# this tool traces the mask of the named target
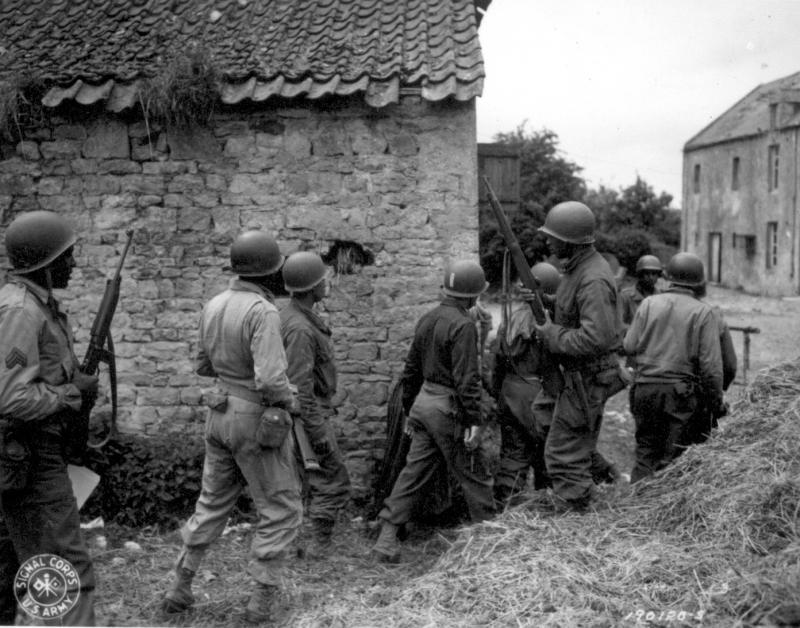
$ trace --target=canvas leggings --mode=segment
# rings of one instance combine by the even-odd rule
[[[666,383],[638,383],[633,386],[630,393],[630,407],[636,423],[636,458],[634,467],[631,473],[631,483],[635,482],[665,467],[684,451],[683,436],[699,405],[699,401],[692,384],[687,382]]]
[[[405,465],[397,479],[391,494],[385,501],[379,518],[397,525],[403,525],[414,516],[436,474],[446,467],[460,484],[473,522],[478,522],[490,518],[494,513],[493,488],[492,478],[485,466],[481,455],[476,451],[472,457],[464,444],[464,426],[460,421],[455,408],[455,393],[451,388],[425,381],[409,413],[409,425],[413,432],[412,439]]]
[[[13,589],[14,576],[21,563],[38,554],[53,554],[70,562],[78,574],[79,584],[69,595],[78,594],[77,604],[63,617],[55,620],[35,619],[35,624],[91,626],[95,624],[94,604],[95,574],[80,528],[79,511],[68,474],[61,434],[60,419],[55,417],[49,420],[51,428],[37,430],[33,439],[34,456],[29,487],[20,491],[8,491],[0,495],[0,599],[0,624],[13,626],[17,605]]]
[[[256,441],[255,435],[263,409],[262,405],[228,394],[227,407],[222,411],[210,409],[205,431],[205,456],[201,491],[194,513],[180,530],[186,548],[179,561],[185,568],[195,571],[203,551],[221,535],[243,487],[241,477],[245,480],[258,514],[258,520],[252,542],[248,571],[256,581],[264,584],[279,585],[283,579],[289,546],[295,539],[302,521],[301,483],[293,450],[294,441],[290,433],[279,448],[263,449]]]
[[[610,395],[622,389],[615,370],[583,378],[588,408],[588,415],[584,408],[580,396],[575,387],[568,382],[556,400],[551,425],[545,445],[545,459],[554,492],[558,498],[577,506],[584,506],[591,500],[593,483],[607,477],[612,478],[616,473],[613,467],[597,450],[597,441],[601,426],[605,403]],[[606,376],[617,379],[606,384]],[[576,373],[575,377],[584,377]]]
[[[498,408],[500,416],[501,445],[499,467],[495,477],[495,496],[500,503],[525,489],[529,469],[533,468],[535,488],[543,488],[549,483],[544,462],[544,440],[537,429],[533,409],[533,403],[542,386],[537,377],[524,377],[514,374],[509,374],[504,378],[498,401]]]
[[[307,512],[310,519],[322,519],[331,521],[335,520],[337,514],[347,503],[350,493],[350,478],[340,449],[337,442],[333,426],[327,417],[324,421],[324,427],[330,447],[329,451],[317,455],[320,466],[320,471],[306,471]]]

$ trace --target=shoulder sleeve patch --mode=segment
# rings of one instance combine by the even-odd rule
[[[18,366],[25,368],[27,365],[27,357],[25,353],[18,348],[14,346],[5,358],[5,364],[8,369]]]

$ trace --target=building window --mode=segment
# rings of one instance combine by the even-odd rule
[[[701,170],[700,164],[695,164],[693,174],[693,193],[698,194],[700,191],[700,168]]]
[[[768,222],[767,225],[766,250],[766,267],[769,269],[774,268],[777,264],[778,225],[778,222]]]
[[[734,233],[732,244],[734,249],[744,250],[744,253],[748,259],[752,259],[756,253],[756,236],[748,234],[738,234]]]
[[[777,103],[769,104],[769,125],[770,123],[769,129],[773,130],[777,127],[777,111],[778,107]]]
[[[773,191],[778,188],[779,158],[779,144],[771,144],[768,149],[768,187],[769,191]]]
[[[739,177],[740,157],[733,157],[732,164],[732,169],[731,190],[735,191],[739,190]]]

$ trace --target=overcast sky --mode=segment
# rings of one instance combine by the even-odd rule
[[[658,192],[665,191],[674,196],[673,207],[681,206],[682,148],[686,141],[758,85],[800,71],[800,0],[493,0],[479,30],[486,70],[483,96],[478,99],[478,142],[490,142],[497,132],[511,131],[526,119],[528,130],[550,129],[558,135],[562,154],[585,169],[582,174],[592,188],[602,184],[615,189],[633,184],[638,173]]]

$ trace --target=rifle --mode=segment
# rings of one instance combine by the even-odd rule
[[[298,452],[303,464],[305,471],[317,471],[321,469],[319,462],[313,449],[307,434],[299,418],[294,418],[292,429]]]
[[[110,332],[110,327],[120,297],[121,272],[134,234],[133,230],[126,231],[127,239],[113,278],[107,280],[104,294],[90,332],[90,342],[80,369],[84,374],[96,375],[101,362],[106,363],[109,370],[111,405],[112,404],[109,432],[100,442],[94,443],[86,441],[89,448],[98,449],[107,444],[117,431],[116,425],[117,411],[117,390],[116,367],[113,344]],[[89,416],[94,402],[82,404],[80,413],[85,429],[88,430]]]
[[[512,230],[509,222],[489,182],[488,178],[484,175],[482,179],[487,191],[488,199],[501,233],[523,286],[533,292],[534,299],[528,302],[531,308],[535,321],[540,325],[546,322],[545,309],[541,299],[540,288],[538,283],[531,271],[526,258]],[[554,398],[559,395],[564,386],[564,377],[557,362],[550,352],[543,346],[541,368],[542,385],[546,392]]]

